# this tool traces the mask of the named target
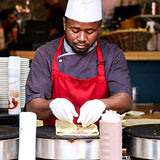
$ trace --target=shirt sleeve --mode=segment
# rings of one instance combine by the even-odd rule
[[[40,49],[37,49],[35,56],[31,64],[30,72],[29,73],[26,84],[26,104],[30,101],[35,98],[38,98],[51,99],[52,84],[51,79],[51,65],[52,67],[51,63],[50,65],[51,61],[47,54],[46,54],[47,52],[45,47],[41,47]]]
[[[128,93],[132,98],[132,93],[131,84],[127,62],[123,53],[122,50],[115,45],[111,45],[111,50],[113,51],[109,52],[110,56],[108,56],[107,61],[109,61],[108,65],[106,67],[107,73],[106,77],[109,89],[110,95],[113,95],[119,92],[123,92]]]

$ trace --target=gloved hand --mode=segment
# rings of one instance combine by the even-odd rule
[[[100,100],[94,99],[96,100],[90,100],[84,103],[81,108],[80,111],[80,116],[78,120],[78,123],[82,123],[82,126],[85,127],[90,126],[88,125],[92,124],[98,120],[102,114],[106,107],[104,103]]]
[[[78,117],[78,116],[77,112],[76,112],[74,107],[72,103],[68,100],[64,98],[57,98],[53,100],[52,100],[50,104],[49,105],[50,108],[53,114],[59,119],[64,121],[68,121],[72,123],[73,121],[73,115],[74,117]]]

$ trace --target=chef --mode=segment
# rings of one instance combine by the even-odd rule
[[[69,0],[66,9],[63,21],[65,34],[62,38],[53,40],[42,46],[37,49],[35,56],[32,62],[30,72],[26,84],[26,111],[36,112],[38,119],[42,119],[45,125],[54,125],[56,119],[77,123],[81,123],[83,127],[85,127],[98,121],[105,110],[115,110],[121,114],[130,110],[132,104],[130,79],[126,61],[121,49],[115,45],[99,39],[98,40],[100,24],[101,26],[102,17],[101,0]]]

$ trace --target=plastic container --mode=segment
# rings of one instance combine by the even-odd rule
[[[157,49],[157,37],[154,26],[155,26],[155,23],[152,21],[148,21],[147,24],[146,29],[147,27],[147,29],[152,35],[152,36],[148,42],[147,45],[147,49],[150,51],[156,51]]]
[[[158,14],[158,1],[156,0],[152,0],[151,3],[151,14],[154,15]]]
[[[36,123],[37,117],[35,113],[31,112],[21,112],[19,117],[20,121],[19,130],[19,147],[18,160],[35,160],[36,154]]]
[[[10,114],[19,114],[21,112],[20,99],[20,57],[16,56],[11,56],[9,57],[8,68],[8,80],[9,94],[8,109],[9,107],[8,112]]]
[[[101,119],[100,122],[100,159],[103,160],[122,160],[122,125],[120,117],[120,115],[115,112],[117,111],[113,111],[109,110],[111,111],[105,111],[107,112],[103,114]]]

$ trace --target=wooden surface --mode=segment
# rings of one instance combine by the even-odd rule
[[[137,61],[141,60],[144,61],[145,60],[149,60],[153,61],[158,60],[159,62],[160,58],[160,51],[151,51],[153,52],[147,51],[140,51],[138,52],[124,52],[124,53],[126,60],[129,60],[127,61],[132,60],[137,60],[135,61],[139,60]]]
[[[141,111],[145,112],[145,114],[140,116],[129,116],[131,115],[127,116],[127,115],[123,118],[126,119],[142,119],[146,118],[153,119],[160,119],[160,112],[158,113],[154,112],[153,114],[152,111],[156,109],[160,109],[160,104],[152,105],[154,104],[136,104],[138,105],[133,105],[132,110]]]
[[[22,58],[27,58],[31,60],[33,59],[36,51],[30,51],[24,50],[26,51],[20,50],[11,50],[10,53],[11,56],[20,56]]]
[[[137,60],[135,61],[139,60],[138,61],[142,60],[142,61],[146,60],[150,60],[153,61],[158,60],[159,62],[160,58],[160,51],[151,51],[153,52],[145,51],[141,51],[137,52],[124,52],[124,53],[126,60],[130,61],[131,60]],[[34,57],[36,51],[31,51],[11,50],[10,53],[11,56],[20,56],[22,58],[28,58],[32,60]]]

